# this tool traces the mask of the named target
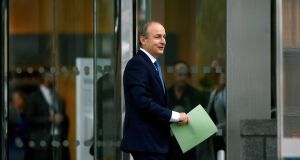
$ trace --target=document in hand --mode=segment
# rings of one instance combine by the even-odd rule
[[[191,121],[187,124],[182,126],[177,126],[177,124],[176,123],[172,123],[170,127],[179,145],[183,153],[187,152],[189,150],[202,142],[208,138],[212,135],[217,132],[217,128],[214,123],[209,116],[202,106],[200,104],[197,106],[192,110],[188,113],[188,117],[189,117]]]

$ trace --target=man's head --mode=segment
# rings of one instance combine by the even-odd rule
[[[22,112],[25,104],[25,93],[20,90],[17,90],[12,93],[11,102],[13,108],[14,106],[16,110],[21,112],[21,110]]]
[[[42,76],[42,84],[48,88],[51,89],[53,89],[55,85],[55,79],[53,74],[51,73],[45,72],[47,73],[43,73]]]
[[[218,88],[222,88],[225,87],[226,83],[226,78],[225,73],[220,73],[218,79]]]
[[[164,27],[158,22],[152,21],[148,22],[141,28],[139,39],[140,41],[140,46],[156,58],[157,58],[162,55],[163,55],[164,49],[166,44],[166,40],[165,39],[166,35]]]
[[[183,61],[179,61],[174,64],[174,81],[175,85],[177,85],[179,87],[183,87],[187,84],[189,79],[191,75],[190,74],[188,65]]]

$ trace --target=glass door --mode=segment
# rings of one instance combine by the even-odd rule
[[[121,152],[119,148],[121,135],[121,76],[120,69],[121,71],[120,40],[120,10],[119,12],[120,1],[102,0],[94,0],[94,10],[96,13],[94,16],[94,54],[94,68],[96,71],[94,76],[95,78],[94,85],[95,93],[94,97],[95,103],[94,115],[95,119],[94,130],[94,135],[96,135],[94,139],[95,159],[112,160],[121,160]]]
[[[92,65],[81,66],[77,63],[82,59],[91,59],[93,62],[93,13],[92,11],[93,5],[92,1],[78,0],[46,0],[42,1],[36,0],[25,1],[11,0],[8,5],[9,17],[8,25],[9,53],[9,57],[8,69],[9,73],[8,94],[9,99],[8,148],[8,159],[32,159],[57,160],[61,159],[68,160],[83,159],[80,157],[83,153],[87,159],[94,159],[89,153],[91,144],[87,141],[93,138],[93,92],[89,89],[93,87],[93,78]],[[84,77],[83,82],[81,81],[80,77]],[[86,125],[81,125],[82,120]],[[78,132],[81,130],[85,132]]]
[[[9,113],[8,118],[8,159],[15,160],[28,159],[35,160],[66,160],[119,159],[120,152],[118,148],[121,131],[120,90],[120,79],[118,37],[119,30],[118,15],[119,1],[103,0],[88,1],[84,0],[45,0],[41,1],[37,0],[22,1],[16,0],[9,0],[8,37],[8,93],[7,97],[9,101],[7,107]]]

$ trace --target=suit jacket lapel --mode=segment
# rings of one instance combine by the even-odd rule
[[[166,94],[166,91],[164,87],[165,86],[162,86],[158,73],[154,65],[150,59],[143,51],[139,50],[138,53],[139,54],[140,54],[150,67],[151,68],[152,76],[153,74],[157,82],[160,86],[164,94],[165,92]]]

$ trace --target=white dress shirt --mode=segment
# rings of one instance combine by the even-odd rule
[[[51,106],[53,105],[53,101],[52,97],[53,99],[50,89],[43,85],[41,85],[40,88],[42,93],[46,100],[50,107]]]

